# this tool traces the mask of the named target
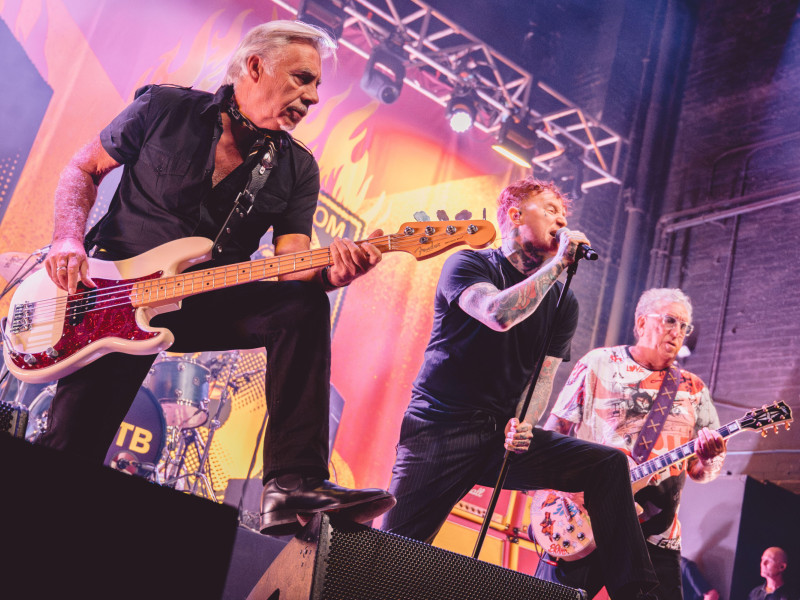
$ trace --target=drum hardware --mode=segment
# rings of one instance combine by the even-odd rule
[[[218,502],[216,495],[207,473],[207,465],[210,447],[215,433],[221,426],[220,417],[228,400],[229,390],[233,387],[232,376],[234,370],[233,366],[239,357],[239,351],[230,354],[224,359],[229,363],[226,381],[221,392],[214,416],[208,423],[208,436],[204,442],[194,426],[173,426],[172,437],[179,437],[173,455],[166,454],[163,486],[174,487],[182,482],[184,490],[190,479],[194,478],[188,490],[192,495],[197,493],[201,481],[209,499]],[[199,457],[199,463],[196,471],[190,473],[186,467],[187,452],[190,448],[194,449]],[[208,372],[215,376],[221,373],[223,369],[213,368]]]
[[[50,249],[50,244],[29,254],[22,252],[7,252],[0,254],[0,276],[6,280],[7,284],[0,295],[0,299],[32,272],[39,269],[41,264],[45,259]],[[32,260],[32,264],[27,264]]]
[[[163,412],[160,405],[150,391],[140,387],[106,454],[104,464],[114,469],[150,480],[154,480],[158,462],[165,446],[166,432],[166,425]],[[48,429],[48,415],[56,389],[56,384],[51,384],[42,390],[30,405],[28,422],[25,437],[29,442],[34,442]]]
[[[206,424],[209,414],[208,407],[209,399],[208,394],[210,370],[194,360],[181,357],[167,357],[163,352],[159,361],[153,364],[143,385],[151,391],[161,404],[168,425],[182,429],[199,427]]]

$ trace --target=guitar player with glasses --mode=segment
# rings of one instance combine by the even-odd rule
[[[78,152],[62,173],[55,195],[55,229],[46,272],[59,289],[70,292],[95,287],[86,254],[105,261],[134,260],[166,243],[193,235],[215,240],[213,258],[201,268],[249,260],[266,231],[272,226],[276,257],[308,251],[319,190],[319,168],[311,153],[288,134],[318,101],[322,59],[335,55],[336,43],[326,32],[303,23],[277,20],[257,26],[248,32],[229,61],[224,84],[215,94],[167,85],[149,85],[92,141]],[[329,482],[330,309],[326,291],[345,286],[377,265],[382,256],[376,245],[337,238],[330,247],[330,265],[281,275],[278,281],[257,281],[184,298],[181,309],[152,316],[152,326],[170,329],[175,341],[169,350],[179,352],[267,348],[266,399],[269,417],[265,435],[261,529],[264,534],[291,534],[315,512],[335,510],[354,520],[365,523],[391,507],[395,499],[383,489],[346,489]],[[103,463],[106,452],[157,354],[137,355],[126,353],[122,342],[115,349],[59,379],[46,430],[37,443]],[[84,230],[102,178],[122,165],[122,178],[106,213],[85,236]],[[180,263],[181,270],[197,257],[159,255],[157,249],[148,263]],[[232,211],[238,196],[241,215]],[[103,293],[93,298],[101,306]]]
[[[692,306],[689,298],[679,289],[655,288],[642,293],[635,311],[635,344],[595,349],[586,354],[574,367],[547,420],[545,429],[618,448],[628,454],[632,465],[645,462],[650,457],[674,451],[692,440],[694,453],[645,479],[646,484],[634,496],[640,513],[639,518],[659,584],[651,593],[660,600],[682,600],[680,556],[681,532],[677,514],[686,475],[699,482],[710,482],[720,473],[726,452],[726,441],[718,431],[719,420],[707,387],[699,377],[678,367],[676,359],[685,339],[692,331]],[[602,559],[597,550],[581,557],[549,555],[539,563],[536,577],[587,590],[590,600],[602,589],[601,567]],[[556,514],[559,502],[566,506],[579,497],[561,500],[555,491],[545,502],[552,507],[550,515]],[[542,522],[540,517],[532,518],[531,527],[538,540]],[[532,512],[539,508],[535,496]]]

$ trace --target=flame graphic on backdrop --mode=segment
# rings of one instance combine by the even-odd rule
[[[15,21],[13,30],[18,39],[24,42],[29,36],[42,15],[42,1],[29,1],[22,4],[19,8],[19,12]],[[1,13],[4,6],[0,6]]]
[[[214,33],[214,27],[225,10],[219,10],[211,15],[191,41],[191,45],[183,64],[174,64],[184,42],[179,42],[160,57],[160,63],[142,74],[129,94],[139,87],[148,83],[176,83],[209,91],[215,91],[222,81],[229,57],[233,52],[243,35],[245,18],[253,11],[248,9],[239,13],[233,21],[225,34],[221,36]]]
[[[369,164],[370,153],[366,147],[367,123],[378,107],[378,103],[373,101],[359,108],[350,108],[346,114],[337,120],[332,118],[333,111],[351,96],[352,88],[348,88],[345,92],[333,97],[314,108],[313,116],[299,126],[295,134],[314,152],[320,167],[321,188],[343,205],[366,221],[371,221],[375,215],[375,205],[367,200],[368,187],[372,181]],[[325,130],[331,123],[330,131],[325,138]]]

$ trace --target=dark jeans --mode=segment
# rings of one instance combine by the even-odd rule
[[[297,472],[328,477],[329,397],[330,393],[330,308],[327,295],[313,282],[285,282],[257,282],[201,294],[185,299],[180,310],[156,316],[150,324],[170,329],[176,338],[170,351],[181,352],[217,351],[266,347],[267,357],[265,397],[269,416],[264,443],[264,479],[281,472]],[[110,353],[60,380],[50,408],[48,429],[37,441],[43,445],[77,454],[102,463],[119,426],[156,357]]]
[[[590,600],[603,588],[602,562],[595,552],[582,559],[568,562],[559,560],[552,564],[544,560],[540,561],[535,576],[544,580],[563,584],[572,587],[578,587],[586,590]],[[650,591],[651,597],[660,600],[682,600],[682,582],[680,568],[680,552],[663,548],[647,543],[647,549],[658,579],[658,586]],[[594,521],[591,522],[594,530]]]
[[[630,585],[654,585],[656,581],[636,514],[629,479],[629,469],[625,455],[619,450],[536,428],[529,452],[513,456],[504,488],[526,490],[553,488],[570,492],[585,491],[586,506],[593,524],[598,556],[602,560],[605,585],[614,590]],[[390,489],[397,499],[397,505],[384,517],[383,530],[430,543],[447,518],[453,506],[476,484],[495,486],[502,464],[505,421],[497,422],[491,416],[483,415],[464,422],[434,422],[406,412],[402,425]]]

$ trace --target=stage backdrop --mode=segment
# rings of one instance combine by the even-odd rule
[[[75,0],[0,0],[0,104],[5,132],[0,144],[0,251],[5,259],[4,280],[21,257],[44,248],[50,241],[53,224],[53,196],[61,169],[79,147],[88,142],[132,99],[136,88],[149,83],[171,83],[213,91],[219,86],[229,56],[244,32],[260,22],[294,16],[270,2],[190,0],[122,2]],[[494,198],[506,182],[521,175],[490,150],[491,139],[478,131],[462,137],[448,129],[442,108],[410,88],[404,89],[398,102],[386,106],[370,98],[358,85],[366,60],[342,47],[337,65],[325,63],[321,99],[294,135],[312,150],[320,164],[323,192],[315,218],[314,246],[327,246],[335,235],[360,239],[379,227],[391,234],[416,217],[438,220],[473,217],[494,220]],[[336,437],[331,466],[342,485],[387,486],[402,414],[429,335],[434,291],[441,264],[451,252],[419,263],[405,252],[387,254],[378,269],[331,297],[333,309],[333,422]],[[220,425],[210,446],[211,481],[217,494],[223,496],[229,479],[260,475],[261,464],[256,442],[263,415],[263,352],[227,356],[197,355],[172,358],[196,361],[215,376],[210,392],[217,400],[228,391]],[[106,208],[120,175],[112,173],[103,183],[90,220],[93,224]],[[269,234],[260,252],[271,253]],[[8,310],[8,295],[0,305],[3,315]],[[200,427],[204,440],[209,429]]]

